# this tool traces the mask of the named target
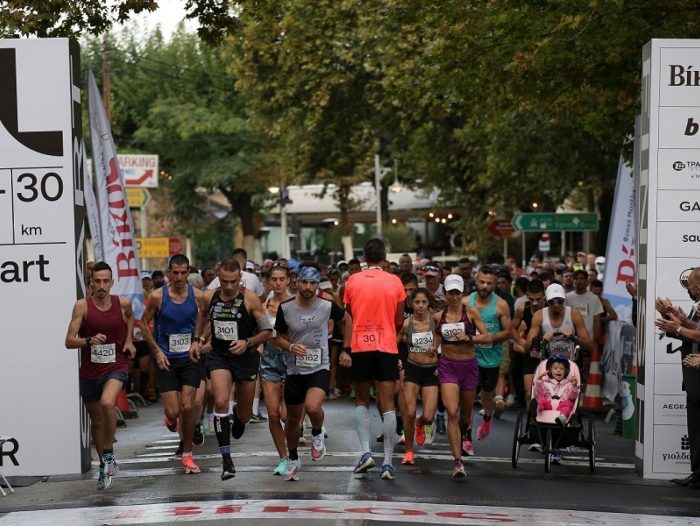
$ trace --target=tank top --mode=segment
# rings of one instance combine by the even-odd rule
[[[479,366],[486,368],[499,367],[503,356],[503,342],[490,342],[492,343],[476,345],[475,350]],[[498,316],[496,307],[498,299],[498,297],[494,292],[489,303],[485,308],[479,308],[484,324],[489,334],[493,334],[503,330]],[[476,306],[475,302],[477,293],[470,294],[469,301],[469,306]]]
[[[231,342],[238,340],[245,340],[254,336],[257,328],[257,322],[245,307],[245,289],[241,287],[237,296],[230,300],[226,301],[221,298],[220,291],[216,291],[211,300],[208,310],[211,328],[212,340],[212,351],[225,356],[232,357],[229,348]],[[252,348],[245,352],[256,352]]]
[[[415,332],[413,322],[413,316],[408,318],[408,325],[406,335],[406,342],[409,352],[423,353],[427,352],[431,349],[434,342],[434,334],[436,327],[433,316],[429,316],[429,327],[428,331],[422,332]]]
[[[154,325],[156,333],[156,342],[163,353],[169,358],[182,358],[187,356],[195,327],[198,310],[193,287],[188,284],[188,294],[186,300],[180,304],[174,302],[170,296],[168,286],[162,286],[162,299],[161,306],[156,315]]]
[[[573,334],[575,330],[572,320],[571,313],[571,307],[565,306],[565,311],[563,321],[559,327],[554,327],[551,322],[549,315],[549,308],[543,308],[542,329],[542,333],[545,334],[549,332],[555,333],[560,332],[569,331]]]
[[[439,321],[435,329],[442,337],[443,341],[453,344],[467,344],[470,342],[457,340],[457,339],[454,335],[454,330],[462,330],[467,335],[475,335],[475,328],[472,323],[467,314],[467,309],[465,305],[462,305],[462,310],[460,320],[457,322],[447,322],[446,319],[447,309],[443,310]]]
[[[108,373],[128,371],[128,360],[123,348],[127,335],[127,325],[124,319],[120,303],[119,297],[111,295],[111,307],[106,311],[99,310],[91,297],[87,297],[87,315],[78,335],[83,338],[101,333],[105,335],[107,339],[104,344],[95,344],[81,348],[81,363],[79,377],[85,379],[98,379]]]

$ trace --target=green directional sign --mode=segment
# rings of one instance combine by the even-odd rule
[[[516,231],[527,232],[581,231],[594,231],[598,230],[599,222],[597,213],[583,212],[577,212],[573,213],[524,213],[513,215],[512,224]]]

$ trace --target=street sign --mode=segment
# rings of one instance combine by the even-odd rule
[[[503,219],[496,219],[488,223],[487,228],[487,232],[492,236],[498,239],[506,239],[512,237],[514,233],[514,229],[511,221]]]
[[[539,240],[538,247],[540,252],[549,252],[551,249],[550,235],[547,233],[542,233]]]
[[[158,188],[159,173],[158,171],[159,159],[158,155],[132,154],[119,154],[118,157],[120,169],[123,175],[126,186],[145,188]]]
[[[185,245],[182,240],[182,239],[176,236],[169,237],[169,255],[181,254],[185,254]]]
[[[152,237],[148,238],[136,238],[138,250],[141,258],[167,258],[170,254],[170,241],[168,237]]]
[[[582,212],[576,212],[574,213],[526,213],[516,214],[512,220],[512,224],[515,230],[523,232],[582,231],[595,231],[599,228],[598,213]]]
[[[128,203],[130,208],[142,208],[146,206],[151,200],[151,195],[148,189],[140,188],[131,188],[127,187],[126,192]]]

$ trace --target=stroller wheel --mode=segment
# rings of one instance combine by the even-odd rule
[[[551,468],[552,439],[552,430],[548,428],[546,436],[544,451],[545,463],[544,467],[545,469],[545,473],[549,473]]]
[[[516,417],[512,449],[512,465],[514,469],[517,468],[518,458],[519,458],[520,442],[521,438],[524,433],[523,429],[523,424],[526,419],[526,415],[524,411],[520,411]],[[527,425],[525,422],[525,428]]]

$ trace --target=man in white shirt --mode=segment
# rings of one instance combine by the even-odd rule
[[[256,274],[243,270],[246,266],[247,260],[247,252],[242,248],[237,248],[232,252],[232,257],[237,260],[241,268],[241,275],[240,282],[241,286],[252,291],[261,299],[264,294],[264,289],[259,279]],[[218,277],[211,282],[207,288],[207,290],[215,289],[220,287],[220,283]]]
[[[583,318],[588,332],[593,337],[594,342],[598,342],[601,335],[601,318],[604,312],[600,299],[594,294],[587,290],[588,284],[588,273],[584,270],[576,270],[574,273],[574,290],[566,295],[566,305],[579,311]]]

